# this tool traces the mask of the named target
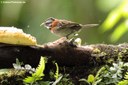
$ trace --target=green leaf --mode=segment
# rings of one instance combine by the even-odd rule
[[[112,11],[108,16],[107,18],[101,26],[100,29],[101,27],[102,32],[108,31],[112,29],[112,26],[113,28],[115,24],[120,20],[121,16],[121,12],[117,9],[117,10]]]
[[[94,82],[95,78],[91,73],[88,77],[87,81],[91,83]]]
[[[124,78],[128,80],[128,73],[127,71]]]
[[[35,78],[33,77],[28,76],[28,77],[23,80],[25,83],[33,83],[35,80]]]
[[[98,78],[102,72],[104,72],[106,68],[104,66],[100,68],[97,73],[95,77],[95,79],[99,79]]]
[[[115,30],[112,34],[110,40],[112,42],[117,42],[115,41],[119,40],[120,37],[123,36],[124,33],[128,31],[127,27],[128,29],[128,20],[126,20],[126,21],[120,24]]]
[[[123,17],[127,19],[128,17],[128,0],[124,0],[123,4],[122,5],[122,15],[125,16]]]
[[[40,77],[44,76],[43,72],[45,68],[45,61],[44,57],[41,57],[40,62],[37,68],[36,67],[36,72],[33,74],[31,75],[34,76]]]
[[[123,0],[121,4],[114,10],[111,12],[110,13],[107,18],[101,26],[102,27],[100,27],[103,32],[111,30],[119,21],[122,17],[126,19],[128,18],[128,8],[127,10],[128,6],[128,0]]]
[[[52,85],[57,85],[57,82],[58,84],[60,80],[61,80],[63,76],[61,76],[57,79],[56,80]]]
[[[36,72],[31,75],[33,76],[29,76],[23,80],[25,83],[32,83],[38,80],[41,80],[42,78],[43,75],[44,77],[43,71],[44,73],[45,65],[45,61],[44,57],[41,57],[40,62],[37,68],[36,67]]]
[[[128,85],[128,72],[126,72],[124,79],[125,79],[127,80],[123,80],[118,83],[118,85]]]
[[[54,76],[56,79],[57,80],[59,76],[59,68],[57,63],[55,63],[56,67],[56,71]]]
[[[122,81],[121,81],[117,84],[120,85],[128,85],[128,80],[124,80]]]

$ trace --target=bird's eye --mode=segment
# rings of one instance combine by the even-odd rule
[[[44,24],[47,28],[51,28],[52,26],[52,22],[56,19],[52,18],[48,18],[45,22]]]
[[[51,17],[47,19],[46,22],[47,23],[53,23],[51,22],[55,21],[55,19]]]

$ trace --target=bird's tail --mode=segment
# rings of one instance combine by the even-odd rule
[[[84,25],[80,25],[84,28],[90,28],[100,25],[98,24],[86,24]]]

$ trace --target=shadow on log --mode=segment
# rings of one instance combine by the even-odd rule
[[[52,43],[46,44],[48,45],[35,46],[31,46],[15,45],[5,44],[1,43],[0,46],[0,68],[5,68],[12,67],[12,63],[15,63],[16,58],[17,58],[21,61],[26,64],[29,64],[33,66],[37,66],[39,62],[41,56],[45,56],[50,58],[50,60],[54,60],[61,66],[68,66],[81,65],[85,65],[89,66],[94,65],[102,65],[107,63],[111,63],[116,61],[120,59],[121,59],[125,62],[128,62],[128,44],[115,45],[104,45],[106,44],[93,45],[79,46],[79,47],[71,45],[70,43],[64,40],[60,39]]]

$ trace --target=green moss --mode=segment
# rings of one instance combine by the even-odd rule
[[[97,48],[95,49],[94,49],[92,53],[95,54],[102,52]]]

